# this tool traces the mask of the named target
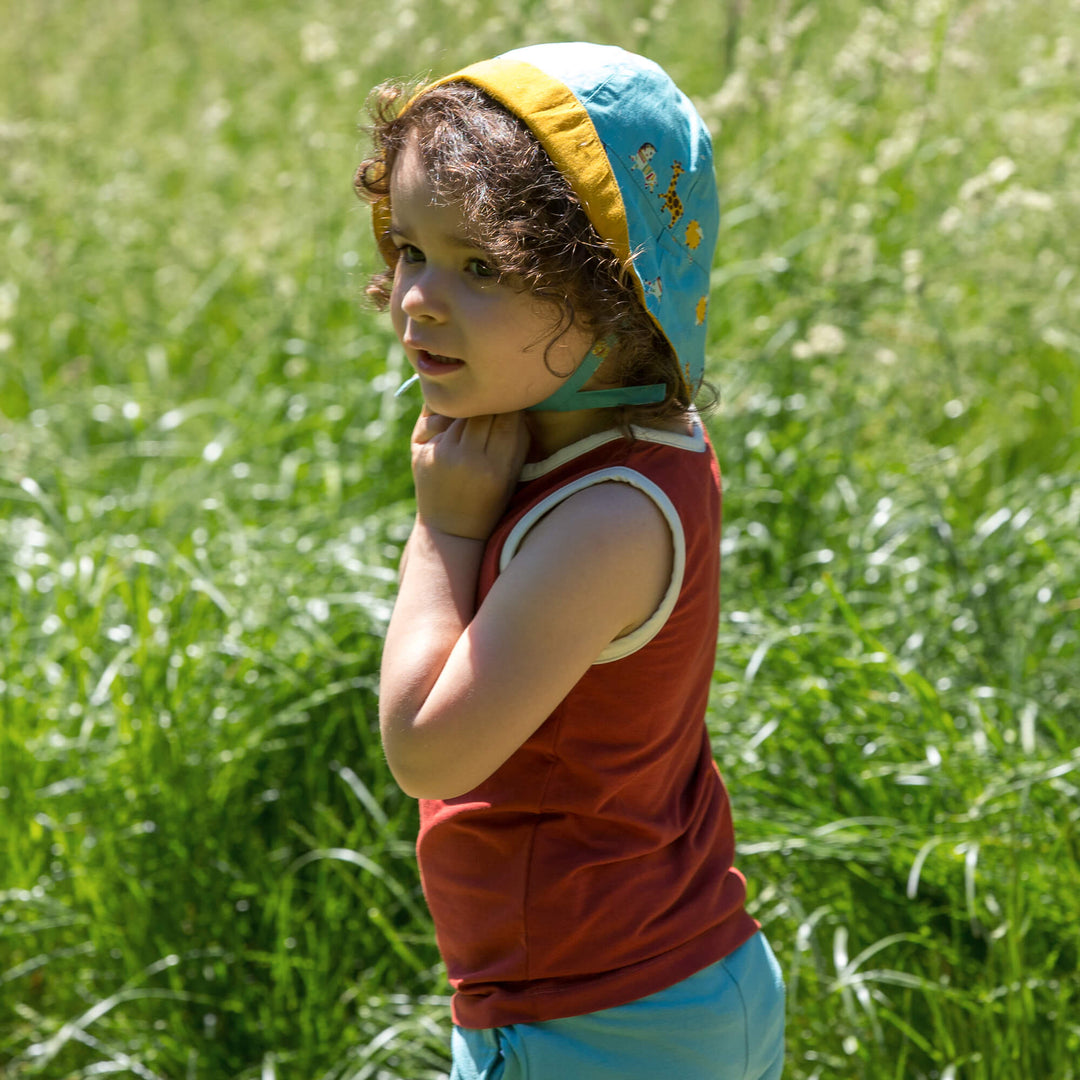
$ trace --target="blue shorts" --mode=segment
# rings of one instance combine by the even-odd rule
[[[763,934],[759,932],[731,955],[670,988],[626,1005],[566,1019],[477,1030],[454,1027],[452,1039],[453,1065],[450,1080],[656,1080],[661,1077],[677,1077],[681,1080],[778,1080],[782,1073],[784,1053],[784,986],[779,966]]]

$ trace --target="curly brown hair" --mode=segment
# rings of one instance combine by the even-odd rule
[[[665,398],[658,404],[612,409],[620,426],[685,416],[692,402],[673,349],[641,302],[629,269],[597,233],[574,191],[525,124],[478,87],[463,81],[445,83],[421,94],[405,109],[410,92],[398,82],[384,83],[374,89],[368,103],[374,152],[356,170],[353,187],[359,197],[373,204],[388,197],[394,162],[413,136],[438,198],[459,205],[474,234],[469,238],[487,253],[503,280],[555,304],[560,316],[552,327],[552,342],[580,320],[597,341],[613,340],[607,355],[613,377],[621,386],[665,384]],[[388,305],[397,255],[386,234],[377,239],[390,268],[373,274],[365,291],[381,311]]]

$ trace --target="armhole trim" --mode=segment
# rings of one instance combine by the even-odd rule
[[[609,467],[583,476],[552,492],[525,513],[508,535],[500,554],[499,573],[503,572],[520,547],[528,533],[540,519],[569,497],[592,486],[610,482],[627,483],[641,491],[651,499],[667,521],[673,540],[673,561],[671,579],[658,607],[641,625],[628,634],[613,641],[601,652],[594,663],[606,663],[625,658],[643,647],[656,636],[665,624],[676,604],[685,574],[686,548],[684,531],[677,510],[663,489],[639,472],[625,467]]]

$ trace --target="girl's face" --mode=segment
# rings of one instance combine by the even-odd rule
[[[410,139],[394,163],[390,186],[392,243],[398,252],[390,303],[393,325],[412,367],[420,376],[424,397],[432,411],[454,418],[518,411],[539,403],[555,391],[582,360],[592,344],[592,336],[576,325],[553,341],[560,314],[556,305],[500,281],[485,252],[468,239],[469,230],[457,206],[438,202],[414,139]]]

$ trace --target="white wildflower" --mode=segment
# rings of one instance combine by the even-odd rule
[[[808,335],[808,342],[816,355],[825,355],[830,356],[842,353],[846,345],[846,337],[840,328],[832,324],[822,323],[812,327]]]
[[[924,118],[922,112],[916,111],[900,117],[895,124],[891,135],[879,141],[875,150],[875,157],[878,168],[884,172],[895,167],[911,157],[919,143],[920,133]]]
[[[923,283],[922,267],[923,263],[923,252],[918,249],[907,249],[901,255],[901,265],[904,276],[903,285],[905,292],[914,293],[920,289]]]
[[[846,346],[846,336],[838,326],[821,322],[810,329],[805,340],[796,342],[792,349],[793,356],[797,359],[810,359],[816,356],[833,356],[841,354]]]
[[[953,206],[949,208],[944,212],[939,220],[938,226],[940,231],[947,235],[955,232],[962,222],[963,217],[962,213],[958,207]]]
[[[200,118],[200,125],[204,131],[211,132],[216,130],[231,116],[232,106],[226,99],[220,99],[210,104],[203,112]]]
[[[12,318],[16,311],[19,294],[19,286],[14,282],[2,282],[0,286],[0,321],[6,321]]]
[[[992,186],[1004,184],[1016,171],[1016,165],[1012,159],[1003,156],[995,159],[988,165],[985,171],[965,181],[959,191],[959,198],[961,202],[968,202],[981,195],[984,191]]]
[[[1054,53],[1051,61],[1051,65],[1063,73],[1070,71],[1074,66],[1077,60],[1077,53],[1074,41],[1069,35],[1061,35],[1056,39]]]
[[[914,7],[914,20],[917,26],[924,29],[930,27],[940,18],[946,7],[944,0],[916,0]]]
[[[1016,164],[1009,157],[999,157],[990,163],[987,169],[987,175],[992,182],[998,184],[1004,183],[1007,180],[1016,172]]]
[[[1040,212],[1051,212],[1055,207],[1054,197],[1047,193],[1029,189],[1014,185],[1001,192],[998,196],[995,204],[998,209],[1005,210],[1016,208],[1034,210]]]
[[[853,223],[857,229],[864,229],[870,224],[873,219],[873,212],[871,208],[864,203],[856,202],[850,206],[850,215]]]
[[[338,52],[338,44],[330,28],[320,22],[314,21],[304,25],[301,31],[301,51],[303,62],[311,64],[318,64],[333,58]]]
[[[839,79],[847,78],[864,79],[871,75],[873,66],[878,63],[893,68],[896,58],[886,43],[896,41],[899,28],[896,19],[874,6],[868,6],[863,9],[857,28],[837,53],[833,62],[833,77]]]
[[[719,117],[750,104],[749,82],[745,71],[738,69],[728,76],[719,90],[708,102],[708,109],[715,115]]]
[[[968,74],[981,73],[987,66],[983,58],[977,54],[954,44],[946,45],[943,57],[943,66],[955,69],[956,71]]]

